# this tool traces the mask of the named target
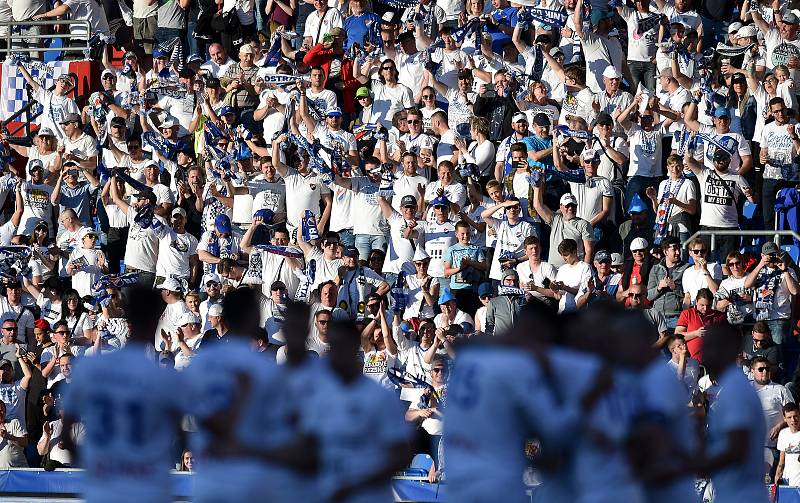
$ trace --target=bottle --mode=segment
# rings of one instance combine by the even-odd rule
[[[303,239],[308,242],[309,241],[317,240],[320,238],[315,216],[312,211],[306,210],[303,218],[301,223],[303,236]]]

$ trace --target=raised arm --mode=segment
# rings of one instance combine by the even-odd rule
[[[130,207],[128,203],[122,198],[118,192],[117,184],[114,181],[112,176],[106,183],[110,185],[110,192],[111,198],[115,205],[117,205],[123,213],[127,215]]]
[[[554,218],[555,213],[545,204],[543,200],[544,183],[543,181],[538,184],[533,186],[533,204],[536,211],[546,224],[551,224]]]

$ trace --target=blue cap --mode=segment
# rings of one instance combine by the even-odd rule
[[[599,22],[603,20],[612,18],[614,14],[612,11],[607,11],[599,9],[593,9],[590,17],[592,26],[598,26]]]
[[[438,304],[441,305],[446,303],[450,301],[455,301],[456,297],[449,288],[444,288],[441,292],[439,297]]]
[[[478,296],[479,298],[487,296],[492,296],[493,294],[493,290],[491,284],[487,282],[483,282],[485,283],[480,284],[478,288]]]
[[[402,322],[401,322],[399,326],[400,330],[404,333],[406,333],[413,329],[412,328],[412,327],[408,322],[404,321]]]
[[[431,205],[434,206],[445,206],[449,207],[450,203],[448,199],[444,196],[438,196],[431,201]]]
[[[717,107],[714,112],[714,117],[717,118],[724,117],[728,117],[728,119],[731,115],[729,109],[726,107]]]
[[[215,225],[218,231],[222,233],[230,233],[232,230],[230,218],[226,214],[221,214],[216,217],[215,221]]]
[[[612,260],[610,255],[607,251],[603,250],[596,252],[594,259],[597,263],[607,262],[611,263]]]
[[[647,211],[648,209],[647,207],[641,198],[638,193],[633,196],[627,212],[632,213],[642,213]]]
[[[227,114],[235,114],[235,111],[232,106],[226,105],[219,110],[218,116],[223,116]]]
[[[170,56],[164,51],[158,48],[155,48],[153,52],[153,58],[165,58]]]
[[[474,328],[473,324],[465,321],[460,324],[463,330],[464,335],[468,335],[473,333],[474,332]]]
[[[272,224],[274,217],[274,212],[267,208],[262,208],[254,213],[254,217],[261,217],[264,224]]]

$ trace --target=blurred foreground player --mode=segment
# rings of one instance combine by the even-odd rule
[[[74,422],[82,421],[86,432],[77,457],[77,465],[86,469],[84,498],[89,502],[173,502],[169,471],[173,462],[173,444],[185,406],[183,393],[175,393],[181,388],[178,375],[173,371],[160,367],[145,354],[155,334],[162,302],[158,294],[150,289],[134,287],[127,294],[128,310],[131,327],[129,343],[121,350],[96,358],[84,358],[76,367],[66,393],[64,404],[65,417],[63,431],[72,431]],[[67,448],[75,453],[72,437],[66,435],[64,440]]]

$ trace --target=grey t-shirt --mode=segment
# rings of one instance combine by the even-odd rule
[[[187,11],[181,8],[176,0],[159,0],[157,14],[159,28],[182,29],[187,29]]]
[[[548,260],[547,262],[558,268],[565,263],[558,252],[558,246],[561,241],[565,239],[572,239],[576,241],[578,250],[578,257],[583,261],[584,253],[583,241],[594,241],[593,229],[590,223],[578,217],[568,221],[564,220],[563,215],[560,210],[553,214],[553,219],[551,223],[550,246]]]

